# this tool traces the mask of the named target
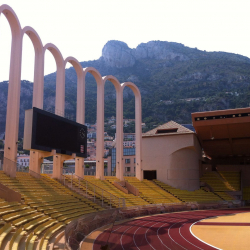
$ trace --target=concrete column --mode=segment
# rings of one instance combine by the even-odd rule
[[[32,42],[34,47],[35,57],[34,75],[33,94],[33,101],[32,106],[41,109],[43,109],[43,104],[44,82],[44,59],[43,46],[40,38],[36,31],[31,27],[27,26],[22,30],[23,32],[23,37],[26,33]],[[40,167],[43,161],[43,159],[41,155],[38,151],[30,151],[30,162],[29,169],[34,172],[38,174],[40,174]]]
[[[114,76],[110,75],[108,76],[103,77],[103,85],[108,80],[113,83],[114,86],[116,90],[116,177],[122,181],[124,180],[124,176],[123,175],[124,171],[123,160],[123,94],[120,82]]]
[[[47,49],[51,52],[55,59],[57,68],[56,79],[56,91],[55,110],[55,114],[62,116],[64,116],[65,102],[65,73],[64,60],[60,51],[54,44],[49,43],[44,46],[43,50],[44,54]]]
[[[100,74],[94,67],[83,68],[84,75],[83,79],[85,87],[85,79],[87,72],[91,73],[94,77],[96,81],[97,85],[97,114],[96,135],[96,178],[103,180],[104,178],[104,126],[104,83],[102,78]]]
[[[47,157],[51,156],[56,155],[56,151],[54,150],[51,151],[53,152],[45,152],[33,150],[31,150],[30,153],[30,164],[29,169],[38,175],[40,175],[41,171],[41,166],[45,157]],[[36,177],[36,175],[32,175],[35,177]]]
[[[62,155],[61,155],[58,154],[53,156],[53,171],[52,178],[53,178],[60,180],[61,178],[62,173],[63,175],[63,165],[64,159]]]
[[[63,164],[65,160],[75,159],[75,154],[74,154],[71,156],[67,155],[55,154],[53,156],[53,171],[52,178],[56,178],[56,179],[60,180],[63,173]]]
[[[12,34],[12,39],[11,52],[9,77],[8,96],[7,104],[6,123],[5,138],[4,157],[10,160],[4,161],[4,172],[12,177],[16,177],[16,169],[17,145],[18,137],[19,119],[20,97],[20,93],[21,83],[20,85],[21,77],[21,68],[22,46],[22,36],[21,27],[18,19],[14,12],[10,7],[6,5],[2,5],[0,8],[0,13],[3,13],[6,17],[10,25]]]
[[[100,84],[98,85],[97,86],[97,114],[96,141],[96,178],[103,180],[104,178],[104,130],[104,84]]]
[[[136,176],[140,181],[143,179],[142,162],[141,156],[142,146],[141,147],[142,141],[142,136],[141,123],[142,119],[141,106],[141,97],[140,92],[137,86],[133,83],[129,82],[126,82],[121,85],[122,87],[122,92],[126,86],[130,88],[133,92],[135,96],[135,125],[136,143],[135,141],[136,149]]]
[[[60,65],[58,65],[57,69],[56,86],[56,92],[55,109],[55,114],[62,116],[64,116],[65,110],[65,68]]]
[[[40,169],[42,162],[43,164],[43,159],[39,153],[40,152],[34,151],[30,151],[30,164],[29,169],[38,174],[40,174]]]
[[[43,109],[43,105],[44,87],[44,55],[42,52],[38,51],[35,55],[35,63],[34,76],[33,95],[33,107],[37,107],[38,108]]]
[[[74,68],[75,68],[77,75],[77,98],[76,117],[76,122],[83,124],[85,123],[85,84],[83,70],[81,65],[76,59],[72,57],[67,57],[64,62],[64,63],[66,67],[67,62],[71,63]],[[76,159],[75,157],[75,174],[83,179],[84,175],[84,158],[77,157]]]
[[[141,157],[142,145],[142,130],[141,125],[142,121],[141,104],[141,100],[140,91],[137,96],[136,94],[135,97],[135,124],[136,142],[135,141],[136,149],[136,177],[141,181],[143,180],[142,161]]]
[[[45,45],[43,50],[44,54],[47,49],[51,52],[55,59],[57,68],[56,79],[56,91],[55,110],[55,114],[62,116],[64,116],[65,102],[65,72],[64,61],[61,53],[57,47],[53,44],[50,43]],[[52,177],[57,179],[61,179],[62,171],[63,167],[64,157],[58,154],[53,156],[53,173]]]
[[[75,174],[80,177],[83,178],[84,176],[84,158],[77,157],[76,159],[75,157]]]
[[[43,103],[44,83],[44,58],[43,45],[41,40],[39,36],[35,30],[31,27],[27,26],[22,30],[23,34],[23,37],[26,33],[29,38],[30,38],[34,48],[35,56],[34,74],[33,95],[33,107],[37,107],[38,108],[43,109]]]
[[[116,102],[116,176],[119,180],[123,181],[124,179],[124,175],[123,156],[123,94],[121,90],[118,93],[117,91]]]

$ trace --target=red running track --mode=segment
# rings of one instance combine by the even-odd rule
[[[195,223],[203,219],[219,216],[244,212],[249,212],[249,209],[226,209],[224,210],[219,210],[193,211],[174,213],[163,214],[155,216],[146,217],[122,223],[123,224],[116,225],[111,229],[107,229],[96,238],[93,246],[93,250],[100,250],[101,246],[107,244],[107,239],[111,250],[132,250],[136,249],[145,250],[163,250],[167,249],[176,250],[184,249],[191,250],[203,249],[205,250],[218,249],[210,246],[194,237],[190,231],[190,227]]]

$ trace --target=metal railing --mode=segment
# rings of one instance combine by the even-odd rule
[[[85,169],[84,174],[85,175],[95,176],[96,174],[95,170],[91,171],[86,171]]]
[[[112,208],[112,204],[114,206],[118,206],[119,208],[126,207],[126,203],[124,198],[121,198],[116,196],[96,185],[76,175],[73,176],[73,174],[70,176],[62,175],[61,181],[62,181],[65,186],[67,181],[70,183],[68,183],[68,187],[75,191],[73,187],[74,186],[79,189],[80,189],[81,193],[82,194],[87,198],[92,198],[94,202],[99,203],[103,207],[107,206],[107,203],[110,208]]]

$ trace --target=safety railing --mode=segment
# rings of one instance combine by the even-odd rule
[[[91,171],[92,170],[88,170],[86,171],[85,169],[84,174],[84,175],[91,176],[95,176],[96,174],[95,170]]]
[[[116,172],[104,172],[104,176],[114,176],[115,177],[116,176]],[[124,176],[131,177],[135,177],[135,173],[129,173],[127,172],[123,174]],[[88,174],[91,175],[95,175],[93,174]]]
[[[76,174],[74,175],[78,180],[78,185],[82,185],[84,182],[84,188],[86,189],[85,193],[86,192],[90,189],[93,193],[94,191],[94,201],[97,196],[101,197],[102,205],[103,207],[104,200],[108,201],[110,208],[112,207],[112,204],[116,206],[118,205],[119,209],[120,207],[124,207],[126,206],[125,199],[116,196],[107,191],[83,178],[78,176]]]
[[[124,198],[121,198],[116,196],[96,185],[76,175],[71,174],[73,175],[70,176],[62,175],[61,181],[66,187],[66,185],[73,190],[78,192],[86,197],[86,198],[91,199],[95,202],[99,204],[103,207],[110,207],[108,208],[116,207],[123,208],[121,207],[126,207],[126,203]]]

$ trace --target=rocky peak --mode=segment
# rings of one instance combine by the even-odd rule
[[[181,44],[173,43],[166,42],[162,41],[151,41],[147,43],[142,43],[137,46],[137,48],[133,49],[129,48],[127,44],[120,41],[112,40],[107,42],[103,48],[102,53],[102,57],[107,65],[111,67],[121,68],[126,67],[132,67],[135,63],[136,60],[147,58],[152,59],[164,60],[168,61],[173,60],[177,60],[182,61],[190,59],[181,53],[174,50],[176,47],[181,48],[185,47]],[[174,48],[173,44],[175,44]]]
[[[135,62],[135,59],[131,52],[132,50],[130,49],[126,43],[119,41],[111,40],[106,43],[102,50],[102,56],[106,64],[109,66],[118,68],[129,67],[133,66]]]
[[[136,59],[142,59],[146,58],[162,60],[167,60],[165,61],[173,60],[177,60],[181,61],[188,60],[188,58],[184,55],[180,53],[176,52],[172,46],[171,47],[172,43],[161,41],[151,41],[147,43],[142,43],[138,45],[134,52]],[[183,46],[184,48],[183,44],[178,46]]]

